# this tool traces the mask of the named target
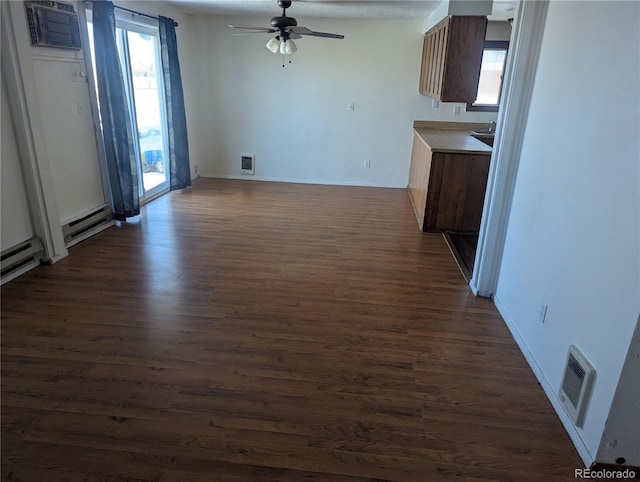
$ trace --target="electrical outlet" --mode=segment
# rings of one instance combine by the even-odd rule
[[[460,113],[461,109],[459,105],[457,105],[453,107],[453,114],[456,115],[460,115]]]
[[[198,165],[194,165],[194,172],[196,175],[197,177],[199,174],[199,167]]]
[[[354,111],[355,109],[355,104],[352,100],[352,102],[348,102],[347,110],[350,111]]]
[[[439,106],[439,101],[435,99],[432,99],[432,108],[437,109]]]
[[[540,322],[544,324],[545,322],[548,306],[547,304],[543,303],[540,306],[538,314],[538,318]]]
[[[366,168],[370,168],[370,160],[365,160],[364,163],[364,167]]]

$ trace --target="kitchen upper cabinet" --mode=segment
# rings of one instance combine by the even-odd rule
[[[473,103],[476,99],[487,24],[487,17],[477,16],[452,16],[443,20],[428,32],[424,36],[419,92],[423,95],[431,97],[443,102],[454,102]]]

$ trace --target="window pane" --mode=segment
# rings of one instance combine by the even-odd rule
[[[491,50],[485,49],[483,54],[477,98],[474,104],[482,104],[497,105],[499,101],[502,78],[507,50]]]
[[[130,65],[140,151],[143,167],[142,171],[143,177],[144,190],[148,191],[168,181],[165,165],[166,155],[164,148],[161,108],[162,103],[160,86],[158,77],[157,50],[158,45],[156,36],[132,31],[127,31]]]

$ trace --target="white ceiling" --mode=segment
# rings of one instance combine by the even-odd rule
[[[443,0],[294,0],[291,8],[287,10],[287,16],[314,17],[361,18],[393,19],[412,18],[425,19]],[[179,7],[188,12],[197,14],[244,15],[272,17],[281,13],[276,0],[167,0],[172,4]],[[513,18],[517,0],[494,0],[491,20]]]

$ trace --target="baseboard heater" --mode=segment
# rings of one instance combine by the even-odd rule
[[[68,247],[85,239],[107,227],[112,226],[114,216],[110,206],[104,206],[100,208],[69,222],[62,226],[63,233],[66,246]]]
[[[44,255],[44,250],[41,241],[37,238],[33,238],[24,242],[2,251],[0,258],[1,271],[0,278],[3,283],[22,273],[28,268],[35,266],[41,261]]]

